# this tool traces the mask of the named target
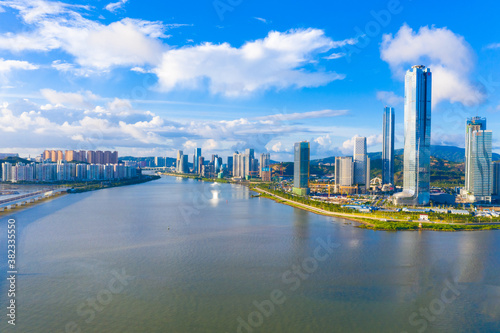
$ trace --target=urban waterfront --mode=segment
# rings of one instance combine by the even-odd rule
[[[338,332],[500,332],[500,231],[491,231],[441,233],[431,232],[390,232],[359,229],[350,221],[318,215],[257,197],[245,186],[204,182],[183,178],[163,177],[159,180],[142,184],[69,195],[15,213],[17,233],[17,293],[16,332]],[[1,219],[2,245],[6,242],[7,216]],[[1,273],[6,273],[6,252],[2,250]],[[7,293],[8,286],[5,275],[0,285],[3,296]],[[10,329],[2,313],[0,331]],[[0,305],[6,311],[5,297]]]

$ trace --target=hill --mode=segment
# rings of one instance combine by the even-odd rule
[[[460,186],[464,184],[465,168],[465,163],[452,162],[439,158],[431,157],[431,185],[440,187],[445,186]],[[395,155],[395,181],[396,185],[401,186],[403,185],[403,155]],[[381,177],[382,169],[382,159],[371,160],[370,166],[371,168],[371,178],[377,177]]]
[[[450,162],[461,163],[465,162],[465,148],[461,148],[454,146],[431,145],[431,156],[440,159],[445,160]],[[321,159],[313,160],[312,159],[311,164],[327,163],[335,163],[335,157],[333,156],[325,158]],[[376,160],[382,158],[382,152],[367,153],[371,160]],[[494,153],[493,152],[492,157],[492,161],[500,160],[500,154]],[[395,156],[404,154],[404,149],[395,149]]]

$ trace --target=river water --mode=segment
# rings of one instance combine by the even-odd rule
[[[1,242],[0,265],[0,332],[100,332],[288,332],[500,332],[500,231],[456,232],[388,232],[365,230],[346,220],[317,215],[252,195],[248,188],[238,185],[205,183],[189,179],[164,177],[159,180],[142,184],[69,195],[39,204],[14,214],[17,234],[16,327],[7,323],[8,292],[6,239],[7,217],[0,219]]]

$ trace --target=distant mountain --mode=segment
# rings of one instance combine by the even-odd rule
[[[436,158],[441,159],[452,162],[459,163],[463,163],[465,160],[465,148],[461,148],[454,146],[431,145],[431,156]],[[323,159],[312,160],[310,164],[329,163],[335,163],[335,157],[328,157]],[[373,153],[367,153],[371,160],[376,160],[382,158],[382,152],[377,152]],[[492,157],[492,161],[500,160],[500,154],[494,153],[493,152]],[[395,155],[403,155],[405,149],[395,149]]]

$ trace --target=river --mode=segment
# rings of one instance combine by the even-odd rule
[[[36,205],[14,214],[17,235],[16,318],[15,327],[7,323],[8,289],[6,238],[8,216],[0,219],[0,277],[1,307],[0,332],[46,333],[67,332],[246,332],[398,332],[500,332],[500,231],[452,232],[419,231],[393,232],[366,230],[347,220],[318,215],[252,195],[248,188],[239,185],[210,183],[175,177],[163,177],[159,180],[142,184],[69,195]]]

